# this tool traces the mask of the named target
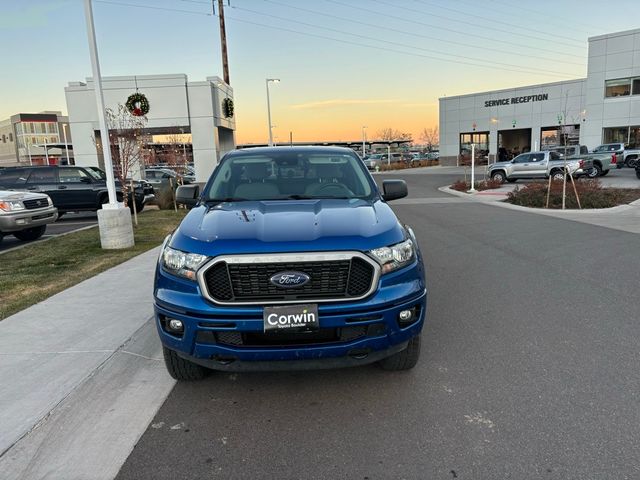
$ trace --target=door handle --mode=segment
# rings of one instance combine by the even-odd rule
[[[58,185],[58,189],[62,190],[67,189],[67,186],[63,185],[59,186]]]

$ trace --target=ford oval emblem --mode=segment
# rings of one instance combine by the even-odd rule
[[[284,288],[290,288],[299,287],[304,285],[310,281],[310,277],[304,273],[300,272],[292,271],[286,271],[277,273],[270,278],[270,283],[276,286]]]

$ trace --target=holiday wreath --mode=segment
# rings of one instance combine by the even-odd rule
[[[232,99],[228,97],[223,100],[222,105],[223,114],[225,118],[229,118],[233,117],[234,113],[234,103]]]
[[[128,97],[126,102],[126,106],[128,110],[132,115],[137,116],[143,116],[147,114],[150,110],[149,103],[145,95],[137,92]]]

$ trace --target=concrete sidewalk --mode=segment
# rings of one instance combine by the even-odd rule
[[[0,470],[2,478],[109,479],[114,477],[175,383],[165,370],[154,324],[151,291],[158,249],[154,249],[77,285],[0,322]]]

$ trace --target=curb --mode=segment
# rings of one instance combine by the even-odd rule
[[[597,213],[615,213],[629,210],[636,206],[640,206],[640,199],[626,205],[621,205],[609,208],[595,209],[584,209],[580,210],[576,209],[561,210],[557,209],[546,209],[520,206],[502,202],[494,198],[488,197],[485,199],[478,199],[475,194],[469,194],[457,191],[452,189],[447,186],[437,188],[439,191],[453,195],[470,199],[479,203],[492,205],[513,210],[549,215],[549,214],[560,215],[572,215],[576,214],[583,215],[587,215]]]

